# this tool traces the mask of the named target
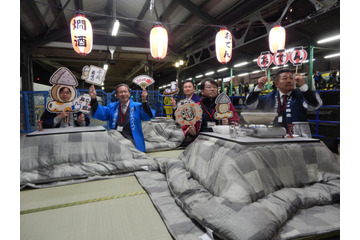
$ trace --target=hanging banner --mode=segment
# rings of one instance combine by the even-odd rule
[[[297,66],[302,65],[302,63],[306,60],[307,56],[307,52],[304,50],[302,46],[298,47],[295,47],[293,51],[290,54],[290,61],[294,64],[292,65]]]
[[[273,63],[278,66],[282,66],[286,64],[289,60],[289,55],[287,54],[285,49],[279,49],[281,50],[277,50],[277,51],[273,56]]]
[[[261,55],[258,57],[257,62],[258,66],[262,69],[267,69],[272,63],[273,56],[271,55],[269,51],[265,51],[267,52],[261,52]]]

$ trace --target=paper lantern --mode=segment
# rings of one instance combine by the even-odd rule
[[[151,54],[154,58],[159,60],[165,58],[167,52],[168,42],[168,35],[166,29],[159,25],[157,25],[151,30],[150,35],[150,42]]]
[[[221,63],[226,63],[230,61],[232,56],[232,36],[230,32],[226,29],[221,29],[216,35],[215,45],[216,47],[216,54],[217,60]]]
[[[269,47],[271,52],[273,53],[277,52],[277,50],[283,49],[285,48],[285,44],[286,34],[285,29],[279,25],[275,25],[270,31],[269,36]]]
[[[79,13],[71,20],[70,25],[71,35],[72,45],[74,49],[77,53],[81,55],[85,55],[90,53],[92,49],[93,42],[92,37],[93,39],[93,33],[91,24],[89,20],[81,13]]]

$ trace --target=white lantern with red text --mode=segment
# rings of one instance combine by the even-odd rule
[[[74,49],[78,54],[83,55],[89,54],[92,50],[93,40],[92,41],[93,35],[92,26],[89,20],[81,13],[79,13],[71,20],[70,25],[71,35],[72,45]]]
[[[272,53],[278,52],[276,51],[285,48],[285,44],[286,34],[285,29],[279,25],[275,25],[270,31],[269,36],[269,48]]]
[[[223,27],[216,35],[215,45],[216,49],[216,54],[217,60],[221,63],[226,63],[230,61],[232,56],[232,37],[231,32],[224,28]]]
[[[151,54],[154,58],[159,60],[165,58],[167,52],[168,42],[168,35],[166,29],[159,25],[157,25],[151,30],[150,35],[150,44]]]

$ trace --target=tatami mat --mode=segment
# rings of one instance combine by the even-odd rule
[[[77,240],[81,239],[92,240],[105,239],[109,240],[114,239],[124,239],[128,240],[135,239],[172,239],[163,222],[148,196],[139,184],[134,176],[125,177],[50,188],[20,191],[21,210],[22,214],[20,219],[21,239],[54,240],[64,239],[68,240],[72,239]],[[35,210],[31,213],[26,213],[27,210]],[[39,211],[46,206],[47,210]]]
[[[145,153],[149,156],[153,158],[158,157],[174,158],[178,158],[180,154],[184,151],[184,149],[180,149],[178,150],[161,151],[155,152],[153,152]]]

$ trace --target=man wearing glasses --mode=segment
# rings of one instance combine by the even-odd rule
[[[73,126],[71,127],[87,126],[90,124],[90,120],[85,114],[81,112],[75,113],[71,113],[64,110],[60,113],[59,114],[55,113],[52,113],[46,110],[45,110],[42,116],[41,117],[41,121],[43,121],[43,128],[59,128],[68,127]],[[64,102],[69,102],[71,97],[71,92],[69,88],[65,87],[64,87],[59,90],[59,96],[63,103]]]
[[[259,95],[263,87],[269,79],[264,76],[258,79],[258,83],[252,92],[250,92],[246,99],[245,104],[252,110],[254,109],[266,111],[276,111],[278,114],[274,121],[274,126],[287,128],[287,124],[291,124],[294,122],[307,122],[307,110],[311,111],[316,110],[322,106],[322,101],[319,94],[309,89],[308,85],[306,84],[303,76],[299,74],[294,74],[288,69],[282,69],[277,72],[274,78],[274,83],[277,89],[266,95]],[[299,85],[299,89],[295,89],[295,84]]]
[[[218,95],[218,85],[216,81],[212,78],[208,78],[203,80],[200,84],[200,88],[202,96],[201,100],[196,104],[199,104],[203,111],[201,120],[194,125],[190,125],[184,132],[186,136],[191,136],[194,138],[201,132],[212,132],[212,126],[217,125],[227,125],[232,124],[236,125],[240,124],[240,119],[232,103],[230,103],[230,109],[233,113],[233,117],[229,118],[224,118],[221,120],[217,120],[214,115],[216,111],[216,105],[215,101]]]

